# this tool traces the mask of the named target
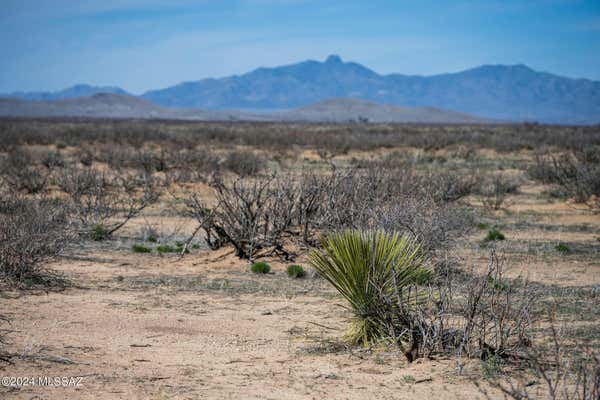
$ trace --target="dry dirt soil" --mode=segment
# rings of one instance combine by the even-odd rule
[[[160,230],[183,237],[195,227],[193,221],[162,216],[159,208],[131,222],[118,239],[100,243],[88,243],[69,250],[66,256],[49,266],[69,278],[73,285],[62,291],[5,291],[2,312],[11,318],[9,348],[16,356],[13,365],[2,365],[0,375],[27,377],[81,377],[79,387],[0,387],[0,398],[31,399],[163,399],[230,398],[259,399],[432,399],[485,399],[473,381],[481,378],[480,365],[467,361],[459,375],[455,359],[420,360],[410,365],[393,348],[350,348],[341,341],[350,313],[328,283],[311,273],[304,279],[290,279],[284,271],[287,265],[276,259],[268,259],[274,271],[260,276],[250,273],[247,263],[234,257],[230,248],[217,251],[196,248],[182,258],[175,254],[136,254],[130,248],[142,224],[152,224]],[[541,194],[543,188],[529,183],[509,199],[507,208],[495,214],[507,239],[497,247],[506,253],[512,275],[524,275],[541,284],[567,288],[600,286],[600,217],[565,201],[550,201]],[[489,250],[480,246],[487,231],[475,229],[460,255],[467,265],[485,266]],[[553,250],[558,242],[568,243],[574,251],[566,255]],[[577,322],[598,333],[598,319]],[[309,269],[304,257],[296,261]]]

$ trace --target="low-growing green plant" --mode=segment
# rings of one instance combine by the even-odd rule
[[[499,356],[493,355],[488,358],[482,362],[481,367],[484,378],[490,380],[496,379],[502,372],[502,364],[503,366],[502,360]]]
[[[105,240],[109,238],[110,234],[109,230],[103,225],[101,224],[96,224],[92,229],[90,233],[90,236],[92,240],[97,241],[101,241]]]
[[[183,247],[168,245],[169,244],[165,244],[158,246],[156,249],[158,253],[179,253],[183,251]]]
[[[505,235],[502,233],[496,228],[493,228],[489,230],[487,235],[485,239],[486,242],[495,241],[500,241],[505,240]]]
[[[137,244],[134,244],[132,247],[132,251],[136,253],[150,253],[152,250],[149,248],[145,246]]]
[[[305,270],[299,265],[294,265],[296,264],[288,266],[287,271],[288,276],[292,278],[301,278],[305,276],[306,274]]]
[[[152,235],[148,236],[146,240],[149,242],[154,243],[155,243],[159,240],[158,239],[156,236]]]
[[[169,245],[161,245],[156,248],[156,249],[158,253],[171,253],[176,251],[177,250],[173,247]]]
[[[266,274],[270,272],[271,268],[269,264],[265,262],[257,262],[251,265],[251,270],[253,273],[262,274]]]
[[[425,268],[421,268],[414,272],[416,273],[415,274],[414,279],[414,283],[418,285],[426,285],[432,282],[433,280],[433,272],[430,270]]]
[[[555,246],[556,251],[557,251],[562,254],[567,254],[571,253],[571,248],[567,245],[563,243],[560,243]]]
[[[489,283],[492,288],[496,290],[501,291],[507,292],[511,290],[510,284],[505,281],[504,280],[495,278],[490,276],[488,280]]]

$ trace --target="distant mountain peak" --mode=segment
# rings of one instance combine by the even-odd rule
[[[330,55],[329,55],[325,61],[326,64],[342,64],[343,62],[342,58],[338,55],[334,54]]]
[[[600,82],[582,79],[573,79],[534,70],[524,64],[508,65],[484,65],[458,72],[427,76],[411,76],[400,74],[381,75],[358,63],[341,59],[339,55],[331,54],[323,61],[312,60],[271,68],[263,67],[244,74],[216,79],[207,79],[182,83],[174,86],[146,92],[140,97],[164,107],[183,108],[202,108],[210,110],[286,110],[302,107],[332,98],[349,98],[394,106],[416,108],[430,107],[473,115],[493,120],[518,121],[536,121],[549,123],[596,124],[600,122]],[[95,87],[87,85],[78,85],[58,92],[18,93],[6,96],[24,99],[50,100],[89,96],[100,93],[128,94],[118,87]],[[355,103],[337,100],[334,109],[349,105],[358,110]],[[385,120],[382,109],[378,107],[378,119]],[[395,114],[397,109],[385,108]],[[101,95],[94,100],[104,99]]]
[[[126,96],[131,95],[121,88],[114,86],[94,86],[87,84],[80,83],[59,91],[49,92],[16,92],[6,95],[6,97],[17,98],[25,100],[58,100],[92,96],[99,93],[111,93]]]

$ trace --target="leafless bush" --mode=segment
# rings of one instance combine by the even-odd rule
[[[231,171],[242,177],[247,177],[256,175],[265,168],[266,164],[263,159],[252,152],[248,151],[233,151],[227,155],[226,159],[223,161],[223,165],[226,169]]]
[[[217,206],[208,209],[206,200],[195,194],[187,198],[188,213],[199,221],[199,230],[204,230],[207,243],[212,249],[227,244],[234,245],[238,257],[253,258],[258,250],[270,247],[285,255],[284,247],[285,241],[298,239],[306,245],[317,245],[316,233],[325,233],[347,228],[380,229],[412,233],[419,236],[428,250],[446,248],[465,233],[472,224],[470,213],[451,202],[463,194],[455,192],[452,186],[442,188],[439,193],[447,193],[436,201],[428,192],[432,191],[429,187],[441,185],[428,177],[422,177],[410,170],[394,173],[378,168],[372,168],[365,170],[336,170],[324,175],[306,171],[299,176],[256,177],[251,180],[238,180],[230,185],[219,178],[212,183],[217,199]]]
[[[43,200],[27,200],[19,197],[5,198],[0,203],[0,273],[3,279],[18,284],[50,283],[47,263],[61,254],[71,237],[68,217],[62,204],[55,201]]]
[[[137,216],[144,209],[158,199],[159,194],[156,180],[147,174],[114,176],[94,169],[68,169],[58,176],[57,181],[60,188],[68,195],[70,210],[81,227],[82,233],[98,240],[105,239],[121,228],[131,219]]]
[[[600,197],[600,156],[598,156],[599,151],[588,150],[587,152],[568,153],[558,156],[548,154],[544,156],[537,155],[534,165],[529,168],[528,172],[531,177],[544,183],[557,185],[563,190],[566,195],[581,203],[585,203],[593,196]]]
[[[179,183],[198,181],[208,182],[213,175],[218,173],[220,169],[219,158],[211,151],[202,149],[202,150],[193,149],[195,150],[185,150],[169,153],[169,162],[171,165],[166,173],[168,181]]]
[[[57,168],[61,168],[65,166],[65,161],[63,157],[60,152],[52,151],[44,154],[42,157],[41,161],[44,166],[50,170]]]
[[[189,212],[199,223],[199,229],[204,230],[206,243],[214,249],[230,243],[236,250],[236,255],[241,258],[253,260],[256,256],[258,251],[270,247],[275,251],[285,252],[281,241],[282,235],[291,225],[294,210],[289,208],[291,199],[287,198],[284,191],[280,191],[273,187],[273,178],[270,177],[249,182],[238,180],[229,185],[224,184],[220,179],[212,183],[216,193],[217,205],[213,209],[208,208],[197,195],[192,195],[187,202]]]
[[[472,228],[474,219],[473,213],[467,208],[449,204],[440,204],[427,197],[416,198],[418,197],[407,196],[398,198],[396,203],[374,208],[372,212],[371,222],[368,226],[372,226],[387,230],[412,234],[420,238],[423,248],[432,253],[436,251],[450,248]]]
[[[2,315],[0,315],[0,362],[9,363],[11,362],[10,358],[11,358],[9,353],[5,350],[6,342],[4,337],[8,330],[3,328],[4,325],[9,323],[10,322],[8,318]]]
[[[26,193],[33,194],[41,192],[45,190],[50,175],[48,170],[41,166],[37,165],[30,153],[21,149],[10,151],[6,159],[2,161],[1,169],[2,179],[13,189],[19,191],[25,191]]]
[[[437,172],[435,173],[430,173],[423,178],[425,181],[423,185],[429,193],[431,193],[433,199],[437,202],[453,202],[471,194],[477,185],[477,180],[474,175],[462,175],[457,173],[445,172]]]
[[[541,382],[545,390],[545,397],[554,400],[558,399],[567,400],[598,400],[600,396],[600,353],[584,346],[577,346],[574,350],[571,342],[562,334],[554,315],[554,311],[549,311],[549,337],[544,341],[528,348],[523,359],[526,375],[522,374],[516,378],[510,375],[502,375],[488,380],[492,387],[498,389],[505,395],[516,400],[533,399],[539,398],[536,392],[541,389],[536,386],[535,390],[531,390],[532,382]],[[492,396],[477,382],[475,383],[488,398]]]
[[[463,356],[479,358],[485,360],[491,357],[498,357],[504,359],[520,359],[522,351],[530,346],[534,318],[532,309],[537,299],[532,293],[529,285],[525,282],[518,286],[504,279],[502,262],[493,252],[487,270],[483,275],[473,274],[457,286],[452,274],[437,272],[435,278],[424,287],[416,284],[408,288],[394,284],[394,291],[389,293],[379,290],[378,306],[373,308],[377,311],[373,318],[399,347],[409,362],[419,357],[441,354]],[[402,282],[402,275],[393,275],[394,282]]]
[[[505,204],[507,195],[518,191],[518,183],[513,179],[502,174],[496,174],[487,182],[483,186],[481,193],[483,197],[483,206],[488,210],[498,210]]]

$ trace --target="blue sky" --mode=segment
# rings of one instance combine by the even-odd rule
[[[492,0],[432,1],[372,0],[366,1],[338,0],[168,0],[1,0],[0,5],[0,92],[60,89],[78,83],[120,86],[134,93],[207,77],[217,77],[243,73],[261,66],[275,66],[310,59],[322,60],[329,54],[339,54],[344,59],[358,62],[380,73],[431,74],[457,71],[483,64],[526,64],[535,69],[573,77],[600,80],[600,0]]]

